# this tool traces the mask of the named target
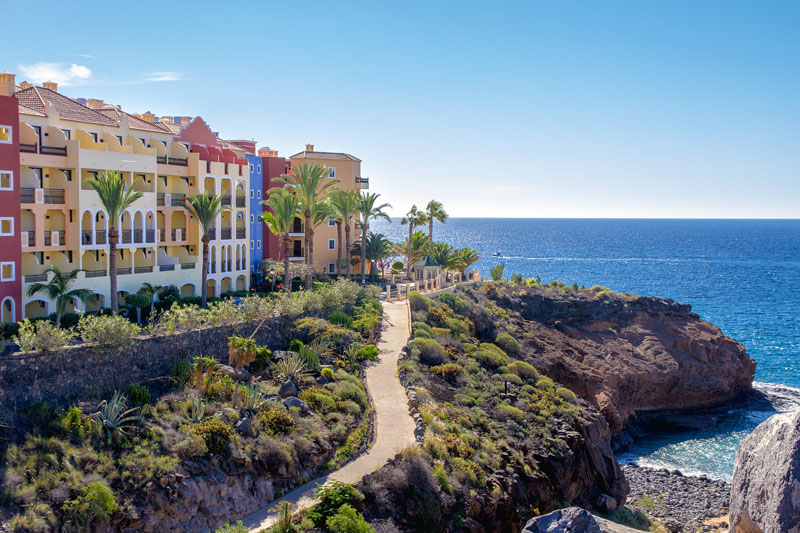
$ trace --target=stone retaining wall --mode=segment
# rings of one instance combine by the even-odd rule
[[[116,390],[151,379],[169,376],[173,365],[180,360],[190,360],[196,356],[210,356],[227,363],[227,340],[229,336],[250,336],[262,320],[165,335],[143,337],[136,340],[130,350],[110,354],[94,345],[86,344],[68,347],[56,353],[25,352],[7,356],[0,356],[0,407],[14,410],[45,399],[60,404],[82,399],[106,397]],[[327,316],[327,309],[301,315],[276,317],[264,321],[253,338],[260,345],[279,349],[288,345],[290,327],[293,321],[303,316]]]

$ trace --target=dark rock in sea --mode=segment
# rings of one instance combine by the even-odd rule
[[[774,415],[757,427],[754,432],[743,440],[737,453],[731,493],[730,514],[731,531],[742,533],[758,533],[765,532],[776,533],[800,531],[800,410]]]
[[[521,533],[633,533],[639,531],[593,515],[587,510],[576,507],[569,507],[530,519]]]

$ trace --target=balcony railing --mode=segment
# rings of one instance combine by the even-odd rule
[[[238,239],[242,239],[246,238],[246,228],[237,228],[236,231],[236,238]]]
[[[181,166],[188,166],[188,159],[186,158],[178,158],[168,157],[167,160],[167,164]]]
[[[133,232],[133,241],[137,243],[145,242],[143,240],[144,235],[144,231],[140,229],[134,229]]]
[[[290,250],[290,253],[289,258],[292,259],[300,259],[304,258],[304,253],[302,249],[293,249],[295,250]]]
[[[181,242],[186,240],[187,238],[186,228],[173,228],[172,231],[172,240],[175,241]],[[179,230],[180,231],[180,235],[178,235]]]
[[[301,223],[294,223],[291,227],[289,233],[294,234],[300,234],[304,233],[303,224]]]
[[[185,207],[186,203],[186,195],[184,194],[173,193],[171,199],[171,205],[179,207]]]
[[[86,270],[85,273],[85,277],[88,278],[103,277],[107,275],[107,271],[104,269],[100,270]]]
[[[118,268],[117,271],[118,275],[127,275],[132,274],[132,268],[128,267],[124,267],[122,268]]]
[[[38,153],[37,146],[36,144],[26,144],[20,143],[20,152],[27,153]]]
[[[222,206],[226,206],[230,207],[231,205],[231,195],[222,195],[221,198],[221,202],[220,202]]]
[[[43,145],[39,146],[35,144],[26,144],[20,143],[20,152],[27,153],[39,153],[43,155],[48,155],[67,156],[67,147],[61,147],[47,146]]]
[[[225,240],[227,239],[231,239],[232,233],[232,229],[230,228],[222,228],[220,234],[221,232],[221,239]]]
[[[239,208],[244,208],[246,205],[246,198],[243,196],[237,196],[236,199],[236,207]]]
[[[195,269],[196,267],[196,263],[192,262],[193,263],[181,263],[181,269],[184,270]]]
[[[207,233],[209,237],[210,240],[216,240],[216,234],[217,236],[216,228],[214,227],[211,228],[210,227]]]
[[[20,203],[35,203],[35,189],[27,187],[20,187]]]
[[[167,164],[167,156],[156,156],[157,164]]]
[[[227,270],[229,273],[232,269],[232,262],[233,261],[229,260],[227,262]]]
[[[165,204],[165,194],[163,193],[157,193],[157,206],[164,206]]]
[[[153,272],[153,266],[144,266],[142,267],[135,267],[134,269],[134,273],[137,274],[145,273],[149,273]]]
[[[146,229],[145,232],[146,242],[151,243],[155,243],[155,230],[153,229]]]
[[[95,244],[100,245],[105,245],[107,242],[107,231],[105,230],[96,230],[95,233]]]
[[[26,245],[30,247],[35,246],[35,231],[21,231],[23,245]],[[27,233],[27,239],[25,238]]]
[[[356,183],[361,185],[361,188],[369,188],[369,178],[366,178],[356,177]]]
[[[162,271],[174,271],[175,269],[175,264],[161,264],[163,265],[159,265],[159,270]]]
[[[43,282],[47,281],[47,274],[30,274],[24,276],[24,280],[29,283],[36,282]]]
[[[122,230],[118,233],[120,233],[120,242],[123,244],[128,244],[132,243],[132,231],[129,229],[125,230]]]
[[[45,242],[45,246],[63,246],[65,243],[65,231],[45,231],[44,234]]]
[[[60,189],[44,188],[44,204],[65,204],[65,193],[64,189]]]

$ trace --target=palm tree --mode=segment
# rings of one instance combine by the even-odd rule
[[[150,320],[153,321],[155,299],[157,294],[163,287],[162,285],[146,282],[141,285],[140,292],[150,296]]]
[[[318,204],[326,202],[333,188],[338,184],[339,180],[329,178],[329,171],[327,167],[321,164],[310,165],[305,162],[291,169],[294,174],[282,174],[276,181],[282,183],[297,196],[299,206],[304,218],[305,228],[305,238],[306,264],[313,268],[313,237],[315,228],[324,222],[324,218],[315,225],[311,225],[318,219],[319,208]],[[309,269],[306,275],[305,284],[306,290],[311,290],[312,286],[313,270]],[[279,190],[283,187],[270,189],[270,194],[274,190]]]
[[[381,194],[375,193],[362,192],[359,198],[359,203],[357,211],[360,218],[361,228],[362,233],[361,238],[361,242],[365,244],[368,231],[369,220],[381,218],[391,222],[390,217],[383,210],[387,208],[391,208],[391,204],[387,203],[376,205],[378,198]],[[361,246],[361,283],[365,284],[365,278],[366,246]]]
[[[190,214],[197,218],[203,233],[201,240],[203,247],[201,290],[202,297],[201,302],[202,307],[206,307],[208,290],[207,285],[209,258],[209,244],[210,238],[207,231],[213,226],[217,216],[224,211],[231,210],[230,206],[221,206],[222,195],[210,196],[206,190],[202,193],[186,197],[186,207]]]
[[[457,270],[463,274],[467,269],[481,258],[477,251],[469,247],[465,247],[457,250]]]
[[[48,283],[35,283],[30,286],[27,292],[27,296],[31,297],[42,292],[50,300],[56,300],[56,325],[59,326],[67,304],[71,299],[76,299],[85,304],[88,301],[94,301],[95,297],[90,290],[81,288],[75,289],[70,289],[70,286],[76,281],[79,272],[83,271],[83,269],[76,269],[66,273],[62,273],[60,269],[54,266],[49,266],[44,272],[45,275],[50,273],[54,274]]]
[[[406,272],[409,277],[411,274],[411,270],[413,250],[412,246],[413,244],[413,240],[414,228],[425,223],[426,221],[426,217],[425,213],[419,210],[416,205],[412,205],[411,209],[401,221],[403,225],[408,224],[409,228],[409,237],[407,243],[408,246],[407,251],[408,263],[407,261]]]
[[[110,299],[112,312],[116,314],[118,310],[117,279],[117,259],[116,248],[118,240],[117,222],[123,212],[144,194],[126,186],[125,181],[119,173],[107,170],[97,178],[88,179],[88,183],[94,188],[98,195],[101,203],[107,212],[109,229],[108,234],[109,250]]]
[[[354,244],[352,251],[353,255],[361,256],[370,262],[370,276],[375,276],[377,263],[382,261],[392,253],[392,243],[385,235],[378,233],[378,234],[370,232],[366,238],[366,245],[362,255],[361,242]]]
[[[451,244],[440,242],[429,244],[429,256],[435,260],[445,270],[456,270],[458,258],[457,251]]]
[[[299,204],[297,195],[293,194],[286,189],[271,190],[269,198],[260,202],[270,209],[263,212],[261,218],[271,232],[281,239],[284,247],[284,290],[290,293],[292,284],[289,267],[289,249],[291,240],[289,236],[295,219],[300,212]]]
[[[411,264],[420,259],[421,259],[428,248],[428,237],[426,233],[420,230],[416,230],[411,236],[411,241],[407,238],[403,241],[395,244],[395,252],[399,255],[405,255],[410,248],[411,251]]]
[[[436,200],[432,200],[427,204],[424,217],[429,226],[428,231],[428,237],[431,244],[433,243],[433,226],[434,220],[438,220],[440,223],[444,223],[447,219],[448,215],[445,211],[442,204]]]
[[[359,199],[359,195],[357,191],[345,191],[341,189],[334,190],[330,197],[330,204],[334,214],[337,226],[338,245],[337,254],[337,272],[341,275],[342,263],[342,251],[350,251],[351,245],[350,235],[352,223],[352,218],[356,215]],[[350,261],[346,260],[346,269],[347,277],[350,278]],[[342,227],[343,223],[345,227],[346,243],[342,243]]]

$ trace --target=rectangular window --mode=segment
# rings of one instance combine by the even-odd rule
[[[254,171],[254,166],[255,165],[251,164],[249,166],[249,172],[252,174]]]
[[[257,174],[260,174],[262,172],[262,168],[261,165],[257,165]]]
[[[255,192],[252,188],[250,192],[250,197],[251,199],[254,198],[254,192]]]
[[[90,137],[92,138],[94,142],[98,142],[98,134],[95,132],[89,132]]]
[[[139,139],[142,143],[144,147],[148,147],[148,145],[146,139],[147,138],[139,138]]]
[[[13,190],[13,171],[0,171],[0,190]]]
[[[260,190],[256,192],[257,198],[257,199],[261,199],[261,192]]]
[[[121,135],[115,135],[120,144],[120,145],[124,145],[123,138]]]
[[[330,262],[329,264],[328,262],[328,272],[331,273],[335,273],[335,264],[334,262]]]
[[[331,250],[335,250],[336,248],[336,240],[334,239],[328,239],[328,249]]]
[[[9,217],[7,218],[0,218],[0,236],[13,236],[14,232],[14,217]]]
[[[251,250],[254,249],[255,241],[252,241],[251,239]]]
[[[335,226],[335,218],[333,217],[329,217],[328,220],[328,226]]]
[[[10,126],[0,125],[0,143],[13,143],[13,128]]]
[[[259,239],[257,242],[257,249],[261,249],[261,242]]]
[[[331,178],[335,178],[336,176],[336,167],[329,167],[329,172],[328,177]]]
[[[15,277],[15,262],[2,262],[0,265],[0,281],[14,281]]]
[[[71,130],[69,129],[61,129],[61,130],[64,135],[66,140],[71,140]]]
[[[253,224],[255,223],[255,216],[251,214],[250,217],[250,223]]]
[[[71,182],[72,180],[72,170],[68,169],[62,169],[63,174],[64,172],[65,179],[67,182]]]

